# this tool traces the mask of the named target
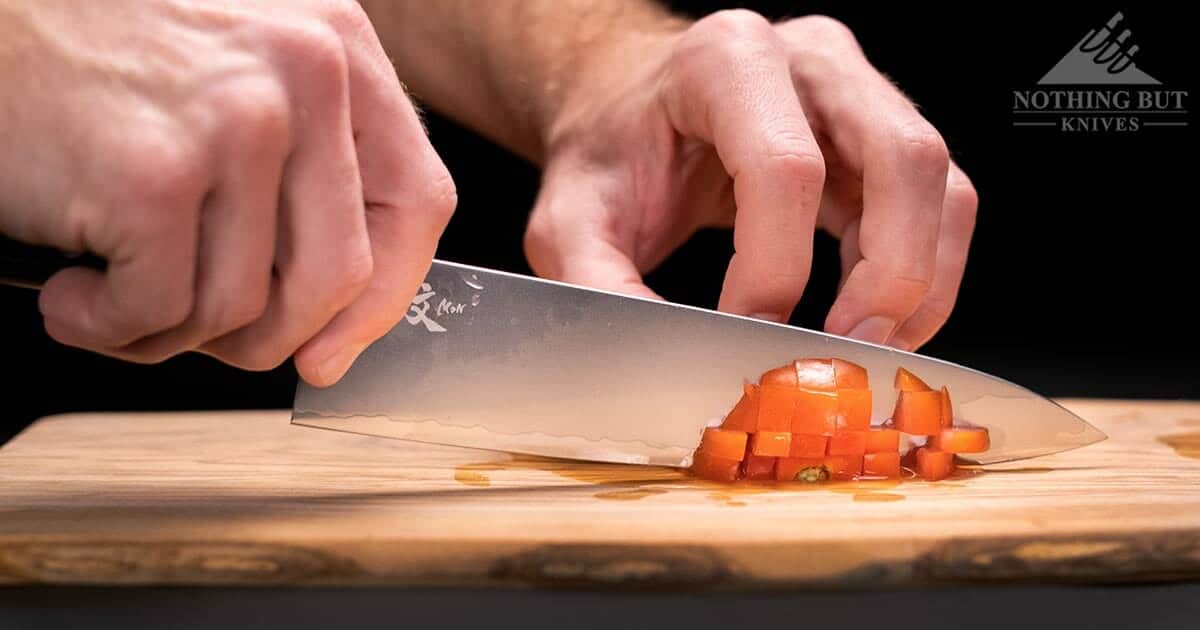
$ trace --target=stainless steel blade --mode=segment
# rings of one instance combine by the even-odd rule
[[[324,389],[301,384],[297,390],[292,421],[300,425],[411,440],[549,456],[626,463],[687,467],[707,423],[720,420],[740,397],[742,381],[799,357],[838,357],[864,365],[870,373],[875,424],[887,419],[894,404],[893,375],[899,365],[913,370],[932,385],[948,385],[961,418],[990,429],[993,447],[973,460],[986,463],[1031,457],[1083,446],[1104,439],[1104,434],[1062,407],[1016,384],[949,362],[786,325],[436,260],[404,320],[367,350],[338,384]]]

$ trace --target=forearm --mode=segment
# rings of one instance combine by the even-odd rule
[[[361,0],[405,83],[418,99],[535,162],[541,162],[551,123],[576,83],[586,79],[588,64],[613,62],[604,58],[614,42],[679,28],[683,23],[649,0],[437,0]]]

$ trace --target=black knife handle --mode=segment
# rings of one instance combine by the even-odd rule
[[[40,289],[49,278],[60,270],[70,267],[81,266],[102,270],[108,265],[104,259],[89,253],[71,255],[49,247],[30,245],[0,235],[0,284],[35,289]]]

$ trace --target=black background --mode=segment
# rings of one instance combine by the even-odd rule
[[[957,160],[972,177],[982,197],[978,228],[958,308],[947,327],[922,351],[998,374],[1054,396],[1200,398],[1194,301],[1196,270],[1194,127],[1073,135],[1047,129],[1011,127],[1011,90],[1030,87],[1089,29],[1124,11],[1140,45],[1138,65],[1171,88],[1194,90],[1193,27],[1176,5],[1154,4],[959,3],[951,8],[918,7],[909,3],[749,2],[772,17],[817,13],[833,14],[853,28],[871,60],[902,87],[946,137]],[[354,591],[5,590],[1,605],[17,628],[52,622],[63,627],[127,627],[140,622],[158,627],[197,627],[217,624],[390,627],[405,620],[441,627],[479,627],[480,623],[534,627],[656,627],[751,624],[783,620],[850,626],[883,623],[927,627],[1012,627],[1017,624],[1080,627],[1189,627],[1195,622],[1196,585],[1179,588],[1076,590],[974,590],[910,594],[803,594],[781,597],[604,597],[498,593]],[[288,407],[297,377],[290,365],[268,373],[243,373],[202,357],[180,357],[156,366],[130,365],[57,346],[43,334],[33,292],[0,288],[0,338],[5,343],[4,413],[0,418],[0,443],[38,416],[69,410]],[[430,120],[431,136],[459,183],[460,207],[438,253],[448,259],[526,273],[520,245],[524,221],[537,186],[538,170],[434,114]],[[714,307],[730,248],[728,233],[702,233],[651,276],[650,284],[672,300]],[[820,238],[813,281],[792,323],[816,327],[832,300],[838,267],[834,242]],[[677,1],[675,5],[699,15],[734,3]]]
[[[1050,128],[1012,128],[1011,90],[1031,87],[1088,30],[1123,10],[1141,46],[1137,64],[1171,88],[1192,90],[1192,35],[1178,8],[1090,4],[1085,8],[1039,3],[921,8],[906,3],[746,2],[772,17],[821,12],[842,19],[855,31],[869,58],[907,92],[947,139],[955,158],[975,182],[981,197],[978,224],[959,303],[947,327],[921,351],[1001,375],[1053,396],[1200,398],[1200,371],[1195,368],[1196,316],[1184,299],[1196,290],[1195,234],[1191,228],[1196,180],[1195,127],[1146,128],[1136,133],[1069,134]],[[67,410],[289,407],[297,376],[290,364],[268,373],[244,373],[203,357],[183,356],[155,366],[130,365],[58,346],[44,335],[33,292],[0,288],[0,334],[5,343],[6,411],[0,423],[1,441],[38,416]],[[454,174],[460,193],[460,206],[439,248],[440,258],[527,273],[520,245],[523,226],[538,183],[538,169],[433,113],[429,121],[433,141]],[[731,245],[727,231],[702,232],[650,276],[650,284],[671,300],[714,308]],[[792,323],[818,328],[833,297],[838,270],[835,241],[819,237],[813,279]],[[676,1],[676,8],[698,15],[736,3]]]

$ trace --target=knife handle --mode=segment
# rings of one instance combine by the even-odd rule
[[[104,259],[89,253],[74,255],[65,253],[53,248],[27,244],[0,235],[0,284],[39,290],[49,278],[60,270],[70,267],[82,266],[100,270],[106,269],[107,264]]]

